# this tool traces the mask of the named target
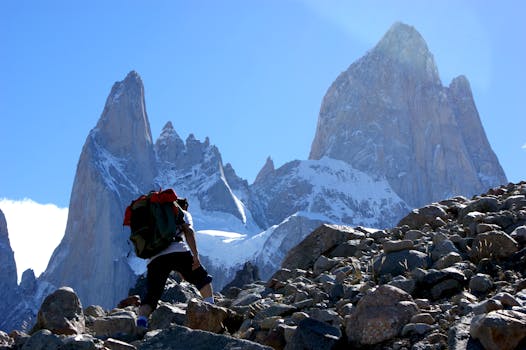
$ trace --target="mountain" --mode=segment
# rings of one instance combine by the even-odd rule
[[[252,184],[239,177],[231,165],[223,162],[220,150],[207,139],[199,141],[191,134],[183,141],[170,121],[166,124],[157,140],[152,139],[146,107],[142,80],[136,72],[130,72],[123,81],[114,83],[97,125],[90,131],[80,155],[72,191],[65,235],[53,254],[46,270],[36,282],[28,274],[26,286],[34,291],[31,297],[14,307],[34,315],[47,292],[62,286],[72,286],[84,306],[95,304],[111,309],[125,296],[145,269],[145,261],[136,257],[121,222],[125,208],[134,198],[153,189],[174,188],[178,195],[188,199],[201,259],[214,278],[214,290],[221,290],[248,261],[254,264],[263,280],[272,276],[291,249],[322,224],[361,226],[362,235],[371,232],[366,227],[384,228],[393,226],[421,201],[427,203],[440,194],[469,195],[478,186],[505,180],[502,170],[488,144],[465,79],[458,78],[447,88],[442,87],[432,57],[420,35],[410,26],[395,24],[376,47],[339,76],[324,98],[309,160],[293,160],[276,169],[270,157]]]
[[[327,92],[321,105],[317,127],[309,158],[318,159],[325,157],[343,160],[355,168],[373,176],[385,178],[398,195],[411,206],[415,207],[457,194],[472,195],[506,182],[506,177],[487,139],[477,111],[468,81],[464,76],[456,77],[447,88],[442,85],[434,59],[421,35],[411,26],[396,22],[375,47],[338,76]]]

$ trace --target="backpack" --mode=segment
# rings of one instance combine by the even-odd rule
[[[176,194],[171,188],[163,191],[152,191],[133,200],[130,205],[126,208],[123,225],[131,227],[129,240],[133,243],[137,257],[147,259],[159,253],[175,241],[182,241],[181,232],[182,234],[181,226],[184,222],[184,214],[178,202],[187,201],[184,199],[178,199]]]

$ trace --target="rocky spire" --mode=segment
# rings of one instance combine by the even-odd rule
[[[0,314],[5,315],[8,313],[18,299],[17,270],[13,251],[10,245],[6,219],[2,211],[0,209],[0,292]],[[0,330],[8,330],[7,325],[12,320],[7,320],[0,316]]]
[[[96,126],[90,133],[83,148],[78,164],[70,201],[68,220],[64,237],[54,252],[43,276],[44,280],[58,287],[66,285],[75,288],[86,305],[98,303],[106,307],[112,307],[122,296],[126,295],[130,286],[136,279],[128,261],[130,250],[127,233],[122,226],[122,218],[126,205],[139,194],[151,190],[157,173],[156,159],[144,99],[144,88],[141,80],[137,73],[131,72],[123,81],[115,83],[108,98],[103,112]]]
[[[0,277],[0,293],[4,293],[14,289],[17,287],[17,272],[16,265],[14,257],[14,253],[11,247],[8,233],[7,224],[5,217],[2,211],[0,209],[0,266],[2,266]],[[4,300],[3,296],[1,299]]]
[[[438,83],[440,81],[438,71],[433,56],[429,50],[425,41],[418,31],[412,26],[400,22],[396,22],[387,32],[373,49],[372,54],[391,61],[393,65],[397,65],[398,69],[402,69],[417,75],[424,76],[430,81]]]
[[[370,52],[353,64],[335,80],[327,92],[321,105],[315,137],[311,146],[310,159],[320,159],[325,156],[346,161],[355,168],[377,177],[386,178],[400,197],[413,207],[419,206],[452,195],[471,195],[506,182],[506,178],[487,140],[466,79],[462,78],[456,79],[450,88],[442,87],[433,58],[420,34],[413,27],[397,22]]]
[[[155,144],[156,153],[159,159],[164,162],[178,163],[178,162],[185,150],[185,146],[183,141],[175,130],[171,122],[167,122],[163,128],[160,135]]]
[[[269,156],[266,161],[264,165],[257,175],[255,181],[253,182],[260,182],[264,178],[271,174],[275,171],[275,168],[274,163],[271,157]]]

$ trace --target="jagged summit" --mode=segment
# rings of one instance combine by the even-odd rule
[[[131,71],[124,80],[114,84],[108,97],[102,114],[93,132],[98,133],[98,140],[112,140],[103,145],[111,152],[116,155],[124,156],[138,152],[142,154],[144,150],[150,148],[153,143],[146,107],[144,96],[144,88],[141,77],[135,72]],[[151,158],[151,154],[142,156]]]
[[[377,76],[388,80],[392,79],[399,80],[408,79],[408,77],[433,85],[442,85],[434,58],[421,34],[413,26],[398,22],[391,27],[372,50],[354,64],[359,66],[362,65],[368,66],[368,70],[376,70],[382,73]],[[390,74],[390,68],[396,66],[395,74]],[[404,76],[398,76],[396,72],[401,71]]]
[[[271,157],[269,155],[269,158],[268,156],[264,165],[257,175],[254,182],[256,183],[261,181],[270,174],[274,172],[275,168],[274,163]]]
[[[455,79],[449,88],[442,86],[434,60],[423,38],[413,27],[396,22],[373,49],[343,72],[330,87],[323,100],[309,159],[320,159],[325,156],[345,161],[357,169],[373,176],[386,178],[398,195],[407,203],[414,207],[456,194],[470,195],[507,182],[505,175],[487,140],[466,78],[461,76]]]
[[[424,39],[418,31],[412,26],[400,22],[396,22],[392,26],[384,35],[373,50],[387,54],[392,57],[405,58],[412,58],[420,56],[432,56]]]

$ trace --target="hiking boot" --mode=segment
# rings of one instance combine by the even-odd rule
[[[142,316],[138,317],[138,318],[136,323],[138,328],[148,329],[148,319],[146,317]]]

